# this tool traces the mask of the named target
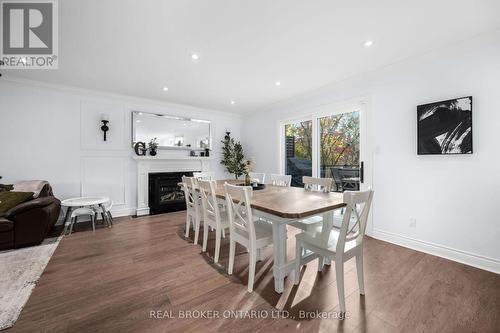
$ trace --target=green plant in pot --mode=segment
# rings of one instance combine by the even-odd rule
[[[220,142],[223,144],[222,149],[222,153],[223,157],[220,163],[226,167],[227,173],[234,174],[236,179],[245,174],[245,169],[246,165],[244,159],[244,155],[242,146],[240,142],[235,140],[230,137],[230,132],[226,132],[224,139]]]
[[[151,139],[148,144],[149,151],[151,156],[156,156],[157,154],[157,150],[159,145],[157,141],[157,138],[153,138],[155,139]]]

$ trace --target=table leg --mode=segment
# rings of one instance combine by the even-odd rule
[[[274,256],[273,272],[275,287],[275,292],[282,293],[284,290],[284,280],[287,274],[286,266],[287,252],[287,231],[286,224],[274,222],[272,223],[273,235],[273,258]]]
[[[72,207],[68,206],[65,214],[64,220],[65,226],[67,221],[68,223],[68,219],[70,216],[70,214],[72,210]]]
[[[329,211],[323,214],[323,227],[330,231],[332,230],[333,224],[334,213],[333,211]],[[331,264],[331,258],[329,257],[324,257],[323,263],[326,265],[330,266]],[[327,222],[325,225],[325,221]]]
[[[99,205],[102,210],[102,214],[103,222],[104,222],[108,225],[109,229],[111,226],[110,221],[109,221],[106,209],[103,204],[99,204]]]

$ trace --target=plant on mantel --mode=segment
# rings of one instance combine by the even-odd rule
[[[157,154],[157,150],[159,145],[156,136],[155,138],[150,140],[148,144],[148,147],[150,151],[150,155],[153,156],[155,156]]]
[[[244,155],[242,146],[240,142],[235,140],[230,137],[230,132],[226,132],[224,139],[220,142],[223,144],[222,149],[223,157],[220,163],[226,167],[227,173],[234,174],[236,179],[245,173],[246,164],[244,160]]]

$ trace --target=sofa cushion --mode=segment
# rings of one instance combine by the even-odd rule
[[[19,192],[9,191],[7,192],[0,192],[0,217],[5,216],[8,211],[12,208],[26,201],[31,200],[33,196],[33,192]]]

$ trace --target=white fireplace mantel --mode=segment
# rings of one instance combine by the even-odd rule
[[[136,216],[149,215],[149,204],[148,195],[149,173],[170,172],[197,171],[206,172],[210,172],[210,157],[171,157],[135,156],[133,158],[137,163],[137,205]]]

